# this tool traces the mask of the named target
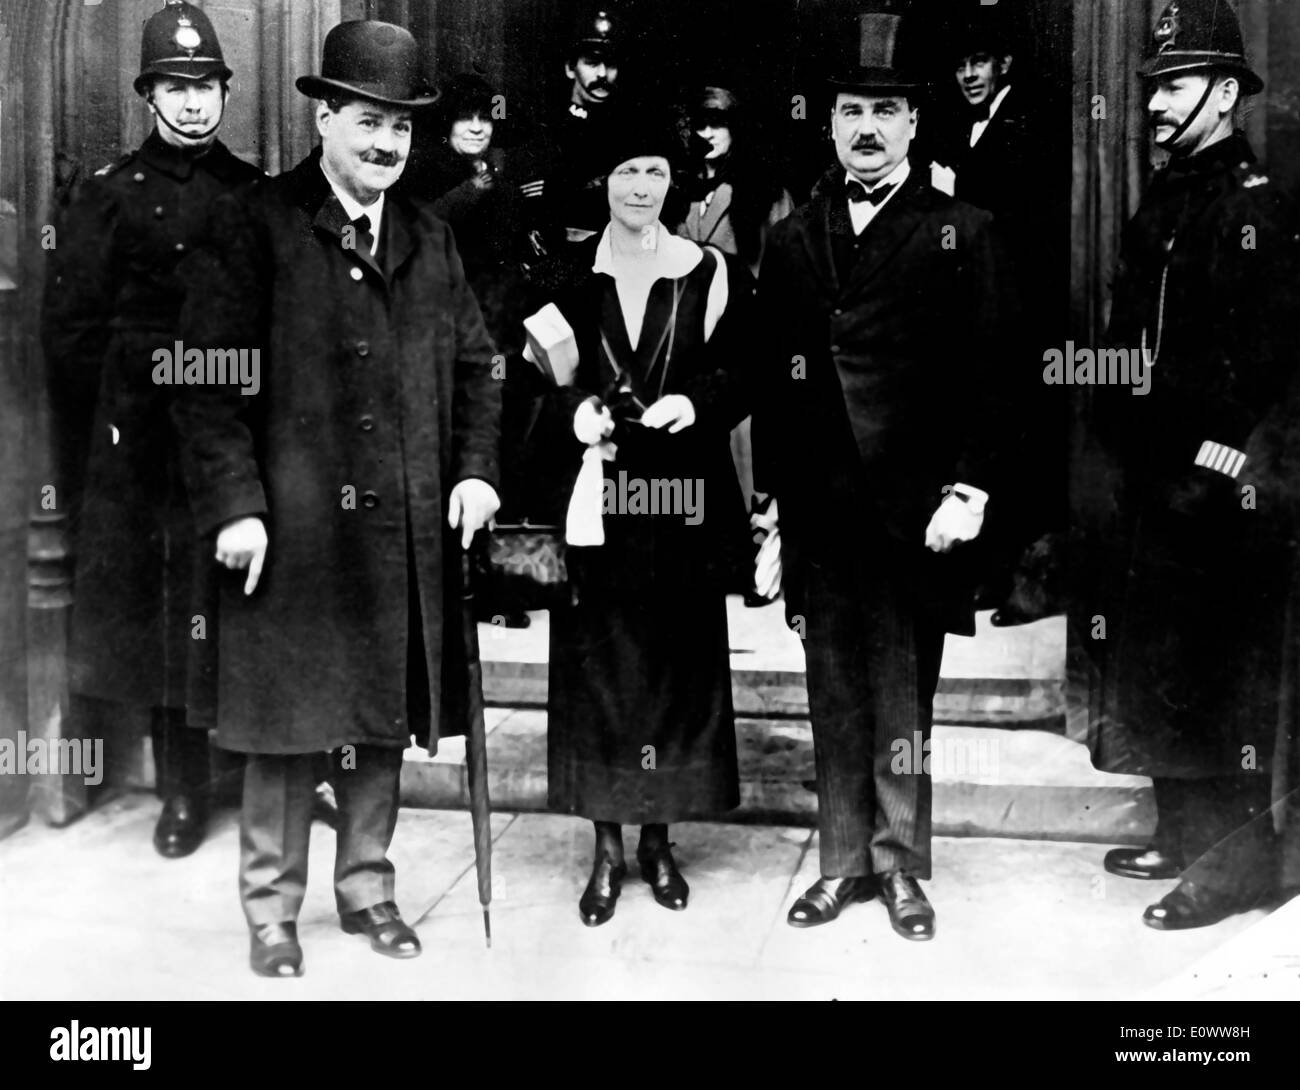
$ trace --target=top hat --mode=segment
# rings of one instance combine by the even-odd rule
[[[300,92],[315,98],[322,98],[340,92],[394,107],[417,107],[429,105],[437,101],[437,94],[428,94],[421,79],[418,44],[409,31],[397,25],[373,20],[355,20],[340,23],[330,30],[324,42],[321,74],[298,77],[295,85]]]
[[[587,13],[580,17],[575,25],[573,45],[570,51],[573,57],[585,56],[591,59],[613,60],[616,56],[617,46],[613,21],[605,10],[598,10],[594,14]]]
[[[141,71],[133,82],[134,90],[142,96],[154,77],[167,77],[201,80],[216,75],[224,82],[231,78],[232,72],[225,64],[219,42],[211,23],[202,10],[183,0],[168,0],[164,8],[150,17],[144,24],[141,51]]]
[[[1263,88],[1263,81],[1251,68],[1246,58],[1243,39],[1237,14],[1228,0],[1176,0],[1168,4],[1154,28],[1145,59],[1138,73],[1145,78],[1210,69],[1227,71],[1238,78],[1244,95],[1258,94]]]
[[[925,81],[907,62],[906,52],[899,49],[903,21],[901,16],[883,13],[868,13],[859,15],[857,62],[844,64],[827,82],[832,91],[869,94],[918,93],[925,87]]]

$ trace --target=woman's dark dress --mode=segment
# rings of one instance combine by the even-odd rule
[[[577,334],[581,362],[574,387],[555,391],[546,399],[544,442],[566,449],[565,492],[569,494],[583,448],[572,436],[572,412],[591,393],[607,397],[613,373],[601,347],[601,329],[646,406],[667,392],[690,397],[698,419],[675,436],[633,424],[619,424],[616,460],[604,463],[607,496],[623,473],[627,479],[695,481],[698,525],[689,525],[683,513],[604,513],[605,545],[568,549],[569,567],[579,596],[576,606],[551,612],[549,684],[549,804],[556,810],[619,823],[671,822],[714,815],[739,804],[725,596],[728,545],[744,515],[728,446],[729,430],[748,410],[733,362],[744,358],[737,350],[750,288],[743,271],[729,265],[729,303],[706,345],[704,335],[707,294],[720,255],[706,249],[698,266],[677,280],[662,278],[652,286],[637,351],[631,350],[612,276],[595,272],[556,302]],[[667,337],[675,292],[679,295],[675,333]]]

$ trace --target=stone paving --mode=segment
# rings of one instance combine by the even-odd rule
[[[679,863],[693,890],[688,911],[673,914],[655,905],[644,882],[629,879],[612,922],[594,930],[580,925],[576,904],[590,863],[590,827],[578,819],[548,814],[495,814],[493,948],[485,948],[476,891],[469,815],[462,811],[403,810],[394,842],[399,902],[426,945],[422,958],[397,962],[374,955],[362,939],[339,932],[330,889],[333,833],[314,826],[310,886],[301,922],[306,973],[298,980],[264,981],[247,970],[247,938],[235,893],[237,834],[233,813],[220,814],[208,843],[187,860],[163,861],[148,844],[157,800],[136,792],[114,800],[61,831],[34,823],[0,843],[0,999],[631,999],[636,998],[839,999],[1015,998],[1300,997],[1300,900],[1269,915],[1259,910],[1201,931],[1164,935],[1141,925],[1141,909],[1171,884],[1131,882],[1102,874],[1099,845],[1010,839],[940,838],[935,843],[935,879],[926,886],[938,912],[938,935],[930,944],[909,943],[892,933],[880,903],[850,906],[836,923],[814,930],[791,930],[783,919],[792,899],[817,876],[816,833],[804,827],[693,823],[672,827]]]

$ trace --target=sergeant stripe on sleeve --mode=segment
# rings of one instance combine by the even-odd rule
[[[1225,445],[1206,440],[1202,444],[1195,461],[1196,465],[1212,469],[1235,479],[1239,474],[1246,460],[1246,454]]]

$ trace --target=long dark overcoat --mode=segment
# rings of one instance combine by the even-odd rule
[[[973,633],[972,574],[966,545],[943,557],[924,550],[925,530],[947,487],[962,482],[991,492],[990,517],[999,501],[998,478],[1008,475],[1009,459],[993,457],[1005,438],[1001,424],[1005,388],[1017,381],[1034,381],[1004,335],[1015,314],[1015,291],[1005,251],[989,214],[941,194],[916,168],[858,239],[852,236],[843,194],[844,170],[836,167],[816,185],[811,200],[771,230],[759,289],[765,377],[754,422],[756,487],[779,498],[787,612],[793,619],[804,612],[803,587],[809,555],[831,548],[849,547],[867,528],[882,527],[896,541],[915,543],[923,580],[917,590],[949,631]]]
[[[173,347],[184,288],[176,267],[201,239],[214,202],[221,195],[263,176],[259,169],[233,156],[219,141],[199,158],[182,152],[153,134],[136,150],[81,184],[57,226],[41,320],[60,470],[57,509],[70,514],[76,588],[69,651],[70,684],[73,692],[143,707],[186,705],[187,674],[202,671],[210,647],[195,637],[194,615],[208,612],[207,585],[195,563],[195,536],[168,411],[174,388],[153,382],[154,350]]]
[[[1111,346],[1135,352],[1145,341],[1152,358],[1149,393],[1140,396],[1123,386],[1097,386],[1091,436],[1097,473],[1108,473],[1117,484],[1111,502],[1079,521],[1077,629],[1097,668],[1091,721],[1093,762],[1103,770],[1179,778],[1221,775],[1267,766],[1277,715],[1297,480],[1287,441],[1286,393],[1300,359],[1300,322],[1296,321],[1297,241],[1294,207],[1254,157],[1244,136],[1235,135],[1157,174],[1123,240],[1108,338]],[[1248,455],[1238,477],[1195,462],[1207,441]]]
[[[241,515],[263,517],[270,538],[265,571],[253,596],[243,595],[244,572],[225,573],[221,589],[218,739],[224,747],[251,752],[302,753],[357,743],[400,746],[424,732],[432,709],[431,749],[440,733],[458,733],[465,686],[459,605],[460,550],[446,523],[448,496],[456,482],[473,477],[497,484],[500,390],[492,371],[494,353],[449,230],[426,206],[389,194],[383,214],[378,262],[359,241],[349,248],[346,215],[323,174],[318,150],[295,169],[217,206],[211,244],[187,269],[190,293],[181,324],[187,346],[260,349],[260,390],[251,397],[230,386],[187,387],[174,412],[198,531],[208,536]]]

